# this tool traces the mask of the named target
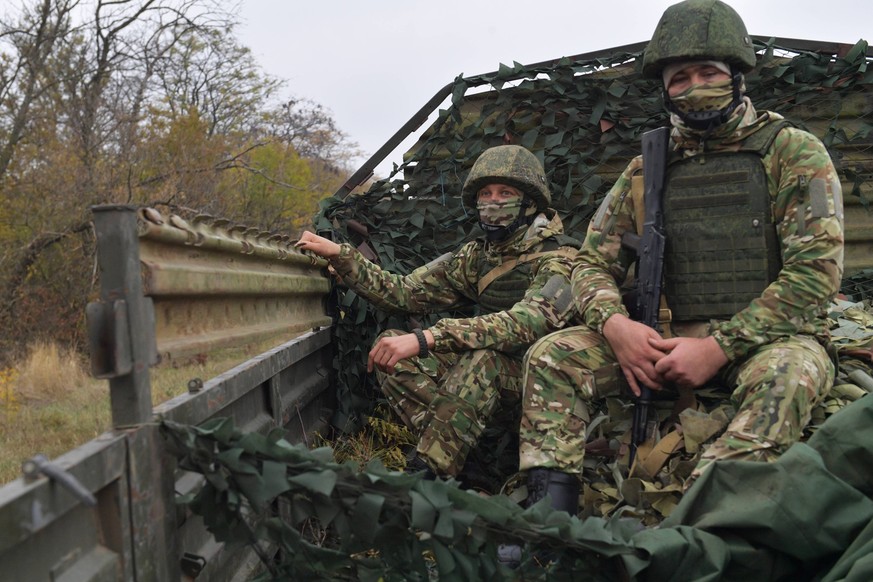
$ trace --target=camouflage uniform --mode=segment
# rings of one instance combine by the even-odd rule
[[[436,342],[427,357],[415,357],[400,361],[391,374],[376,372],[382,391],[403,422],[420,437],[416,453],[440,475],[457,475],[486,426],[501,423],[501,431],[516,431],[520,411],[521,361],[525,350],[536,339],[563,326],[572,307],[569,278],[577,248],[558,245],[570,242],[555,211],[547,208],[536,215],[529,227],[520,229],[504,242],[471,241],[458,250],[403,276],[389,273],[370,262],[348,244],[341,245],[341,253],[330,262],[346,284],[376,306],[389,311],[418,314],[471,306],[483,308],[480,284],[484,274],[519,257],[533,257],[524,264],[530,275],[523,282],[522,299],[503,310],[463,319],[443,318],[430,328]],[[494,285],[518,270],[518,266],[493,280]],[[396,335],[404,332],[389,330],[382,335]]]
[[[676,322],[671,331],[678,337],[714,337],[729,359],[711,383],[729,387],[737,413],[724,434],[706,450],[691,479],[698,477],[702,468],[716,459],[773,460],[799,438],[814,405],[827,394],[833,382],[834,366],[827,350],[829,335],[825,308],[838,289],[842,274],[843,240],[841,186],[828,152],[819,140],[803,130],[787,127],[780,129],[762,159],[781,268],[762,292],[744,307],[720,320]],[[642,158],[634,158],[607,195],[591,223],[573,275],[573,290],[584,325],[560,330],[535,343],[526,356],[520,450],[520,469],[547,468],[570,473],[581,473],[586,429],[594,402],[604,396],[631,393],[613,353],[602,334],[603,324],[615,313],[627,314],[618,288],[626,276],[633,257],[621,247],[622,234],[641,232],[631,181],[642,170]],[[735,152],[757,133],[782,120],[778,113],[758,113],[745,97],[737,108],[704,142],[701,132],[689,131],[679,116],[673,115],[674,160],[721,152]],[[664,269],[665,287],[678,275],[667,260]],[[683,246],[704,245],[705,240],[683,240]],[[713,2],[693,2],[710,8]],[[670,214],[664,214],[669,233]]]

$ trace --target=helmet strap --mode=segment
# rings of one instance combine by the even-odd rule
[[[720,110],[712,111],[695,111],[683,112],[672,102],[666,88],[662,89],[665,107],[669,112],[677,115],[688,128],[698,131],[703,131],[707,136],[728,120],[733,112],[742,103],[742,94],[740,89],[742,84],[742,74],[735,66],[731,64],[732,100],[728,106]]]

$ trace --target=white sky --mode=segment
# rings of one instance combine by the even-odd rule
[[[287,91],[295,96],[309,98],[330,109],[340,128],[357,142],[368,158],[438,91],[460,74],[473,75],[497,70],[500,63],[530,64],[648,40],[663,10],[676,0],[318,0],[306,2],[290,0],[241,0],[239,39],[250,48],[266,72],[287,81]],[[730,0],[752,35],[852,43],[862,38],[873,44],[873,0]],[[393,162],[399,164],[407,142],[377,167],[377,176],[387,176]]]

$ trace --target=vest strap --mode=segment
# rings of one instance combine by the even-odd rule
[[[549,255],[558,255],[570,258],[574,257],[578,251],[575,249],[559,248],[560,249],[523,254],[516,258],[512,258],[491,270],[480,279],[478,283],[478,292],[480,296],[488,286],[494,281],[505,274],[513,270],[517,265],[527,263]]]

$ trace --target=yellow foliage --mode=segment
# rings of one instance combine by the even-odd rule
[[[20,402],[15,390],[18,374],[14,368],[4,368],[0,370],[0,398],[2,398],[2,404],[3,418],[12,416],[16,413],[20,406]]]
[[[270,229],[276,229],[284,232],[295,231],[310,224],[318,206],[318,201],[326,195],[318,189],[309,162],[299,157],[295,150],[289,145],[274,141],[259,144],[238,160],[233,171],[224,172],[219,188],[236,209],[244,209],[246,220]]]
[[[342,436],[333,441],[321,439],[320,445],[332,446],[337,462],[353,461],[362,466],[374,459],[379,459],[386,468],[393,470],[402,470],[406,464],[406,451],[413,447],[416,441],[415,437],[405,426],[383,417],[389,413],[380,406],[368,420],[368,424],[356,434]]]

